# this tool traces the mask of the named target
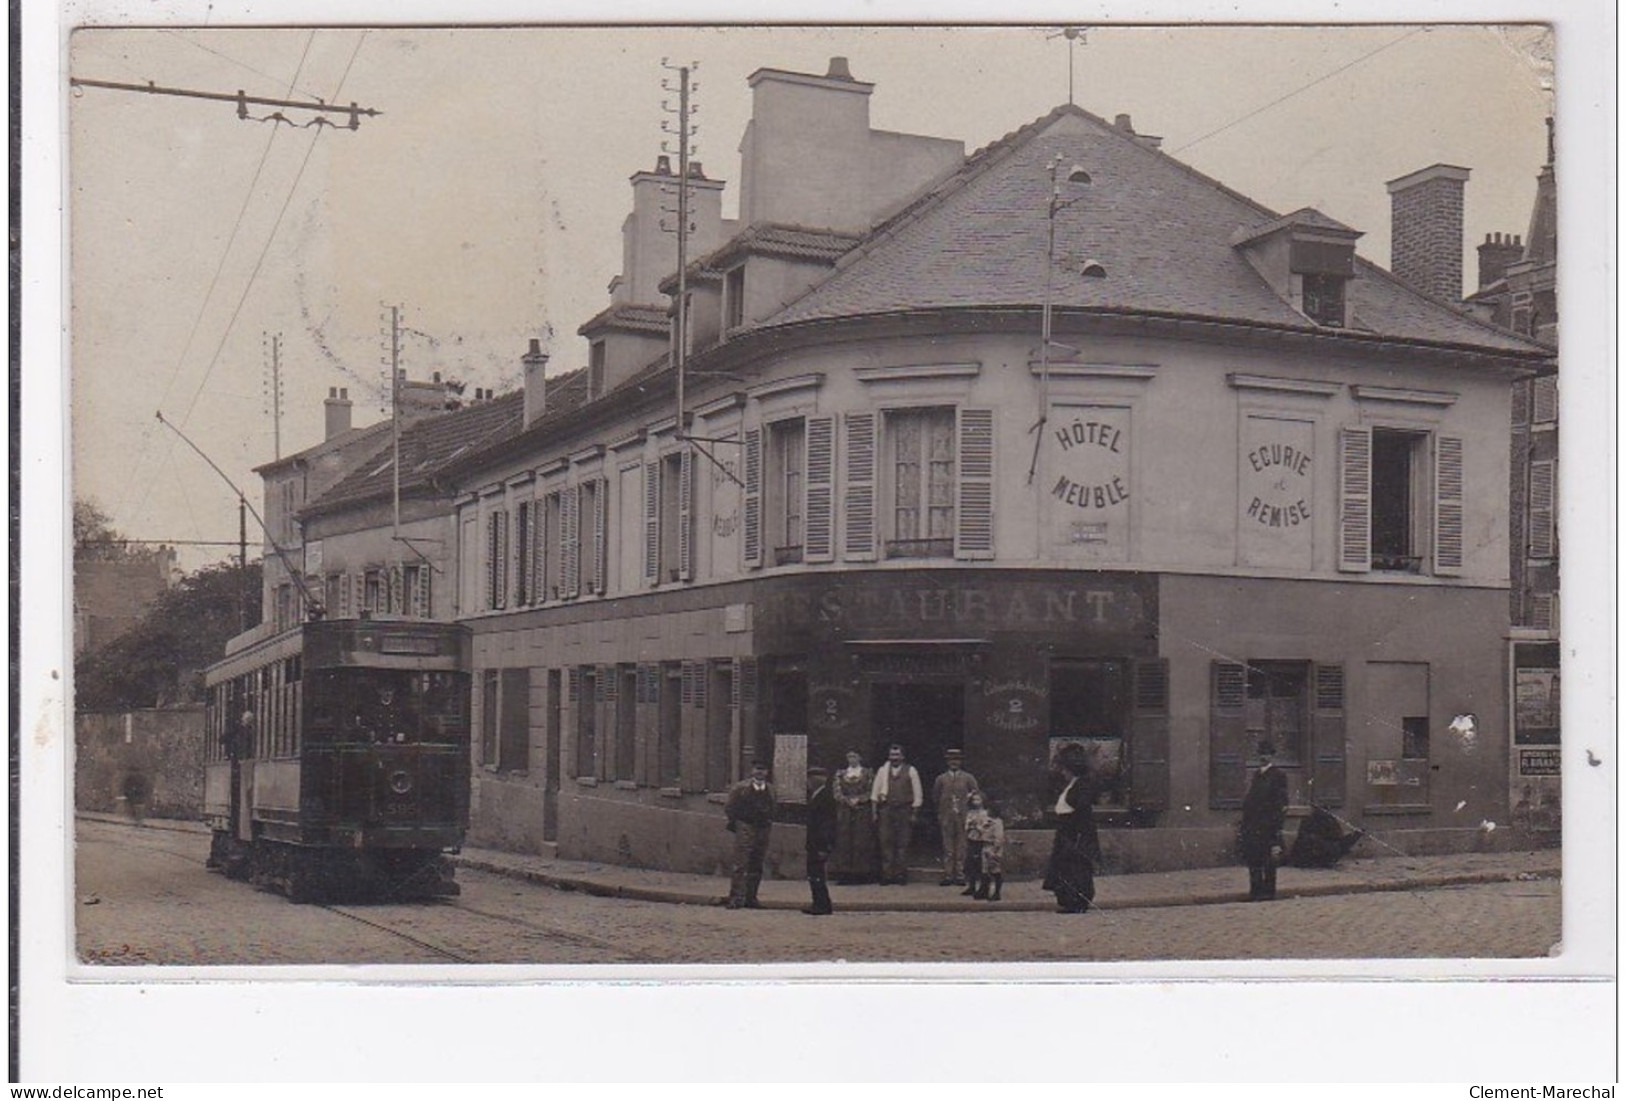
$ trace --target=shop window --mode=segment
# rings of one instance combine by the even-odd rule
[[[954,552],[955,418],[952,408],[929,408],[887,413],[883,432],[886,459],[885,468],[890,475],[885,552],[888,558],[952,557]]]
[[[1097,791],[1097,805],[1119,808],[1127,806],[1126,737],[1130,724],[1128,663],[1117,660],[1055,660],[1050,667],[1048,727],[1052,754],[1064,743],[1081,742],[1090,753]],[[1012,705],[1024,702],[1018,697],[1012,697]]]
[[[773,564],[779,565],[802,562],[803,556],[804,467],[807,423],[801,417],[770,424],[767,431],[768,447],[765,509]]]

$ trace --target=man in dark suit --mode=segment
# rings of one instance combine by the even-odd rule
[[[728,909],[761,908],[757,896],[777,802],[772,786],[767,782],[768,764],[761,759],[752,763],[752,776],[730,788],[725,808],[728,830],[734,834],[732,869]]]
[[[807,877],[812,897],[811,905],[801,912],[810,915],[826,915],[833,912],[826,877],[827,861],[836,844],[837,824],[837,805],[824,768],[813,766],[808,769],[808,785],[810,790],[807,805],[806,840]]]
[[[1249,869],[1249,901],[1272,900],[1276,891],[1276,870],[1282,854],[1282,834],[1288,802],[1287,780],[1283,772],[1273,765],[1274,747],[1269,740],[1259,742],[1257,753],[1262,764],[1250,783],[1244,798],[1238,839],[1241,855]]]

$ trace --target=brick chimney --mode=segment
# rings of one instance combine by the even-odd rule
[[[1462,299],[1463,282],[1462,261],[1464,188],[1470,169],[1440,163],[1387,182],[1392,208],[1391,272],[1418,290],[1453,303]]]
[[[352,429],[352,403],[348,397],[348,388],[330,387],[329,395],[324,403],[325,411],[325,439],[330,439]]]
[[[1521,235],[1497,233],[1486,234],[1484,242],[1478,246],[1478,276],[1477,289],[1482,290],[1503,278],[1509,265],[1522,259],[1524,248]]]
[[[523,376],[523,427],[528,428],[546,412],[546,393],[545,370],[549,356],[541,351],[539,339],[530,338],[528,350],[522,358]]]

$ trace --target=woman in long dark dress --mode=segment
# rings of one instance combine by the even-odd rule
[[[863,765],[861,756],[854,750],[846,753],[847,767],[836,773],[832,780],[837,812],[836,823],[836,847],[830,861],[830,873],[838,884],[871,883],[877,876],[877,848],[871,800],[873,772]]]
[[[1081,746],[1068,745],[1057,755],[1056,766],[1062,775],[1063,787],[1055,805],[1057,824],[1052,852],[1042,887],[1056,895],[1058,912],[1082,913],[1087,911],[1094,897],[1094,871],[1100,855],[1098,834],[1092,814],[1095,793],[1091,778],[1087,753]]]

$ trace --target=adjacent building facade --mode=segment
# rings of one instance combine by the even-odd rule
[[[954,746],[1020,832],[1046,825],[1048,760],[1062,743],[1084,742],[1102,779],[1097,815],[1110,865],[1146,868],[1224,860],[1259,741],[1275,742],[1298,809],[1316,802],[1416,849],[1484,845],[1481,820],[1507,821],[1510,393],[1549,362],[1548,348],[1455,310],[1356,257],[1357,231],[1308,208],[1281,217],[1173,160],[1130,126],[1065,106],[967,158],[956,143],[871,130],[866,85],[837,60],[825,75],[757,71],[737,225],[714,224],[716,245],[689,269],[683,409],[643,275],[622,273],[634,293],[582,328],[592,350],[580,403],[552,403],[543,370],[529,371],[517,430],[441,465],[435,483],[450,495],[456,614],[476,631],[474,837],[525,849],[556,843],[560,855],[710,871],[726,858],[720,797],[753,755],[770,758],[782,799],[797,799],[808,763],[837,764],[849,748],[873,762],[900,741],[928,782]],[[634,203],[627,240],[656,241]],[[1031,834],[1012,863],[1032,867],[1043,848]],[[780,830],[778,861],[793,866],[798,839]]]

